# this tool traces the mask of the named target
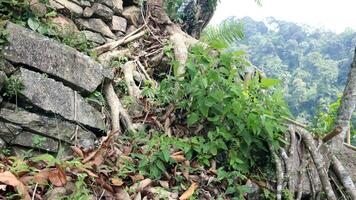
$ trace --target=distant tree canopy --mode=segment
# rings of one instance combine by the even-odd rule
[[[295,116],[311,121],[315,117],[320,110],[326,112],[329,104],[336,101],[338,97],[343,91],[352,59],[354,49],[356,45],[356,32],[350,29],[338,34],[322,29],[315,29],[305,26],[301,26],[294,23],[277,20],[273,18],[269,18],[264,22],[255,21],[248,17],[241,19],[244,26],[245,38],[241,41],[236,42],[233,48],[245,50],[250,56],[249,60],[256,66],[264,71],[270,77],[274,77],[283,81],[286,93],[286,98],[291,110]]]

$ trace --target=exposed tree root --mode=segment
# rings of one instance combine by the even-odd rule
[[[282,199],[283,181],[283,177],[284,179],[282,164],[280,159],[275,152],[272,146],[270,145],[269,144],[269,148],[275,162],[275,166],[277,178],[277,182],[276,191],[277,200],[281,200]]]
[[[130,62],[126,62],[123,67],[124,78],[127,86],[128,88],[128,92],[130,96],[136,98],[134,99],[139,99],[141,94],[141,92],[139,88],[136,84],[134,80],[133,73],[136,69],[136,63],[133,61],[128,61]]]
[[[328,200],[335,200],[337,199],[330,182],[325,167],[325,162],[322,155],[321,155],[319,151],[316,147],[314,140],[311,134],[307,132],[307,131],[300,128],[296,127],[297,132],[302,136],[304,144],[305,144],[310,153],[319,175],[320,180],[322,184],[324,192],[325,192]]]
[[[332,159],[332,164],[334,171],[338,177],[341,181],[344,187],[348,193],[352,198],[352,199],[356,199],[356,189],[354,184],[351,178],[345,169],[342,165],[340,161],[335,157],[337,156],[333,156]]]
[[[111,61],[117,58],[129,57],[131,55],[131,51],[128,49],[124,49],[120,50],[115,50],[111,51],[101,54],[98,58],[99,62],[104,65],[109,66]]]
[[[107,83],[106,83],[104,87],[104,91],[106,98],[107,102],[109,105],[111,112],[111,130],[114,131],[120,130],[120,101],[115,92],[113,86],[111,82]]]
[[[128,130],[135,130],[135,128],[130,117],[125,109],[122,105],[114,90],[112,83],[107,83],[105,86],[104,91],[105,89],[105,95],[107,99],[107,101],[110,107],[111,113],[112,126],[112,130],[120,130],[120,125],[119,120],[123,123],[125,129]]]

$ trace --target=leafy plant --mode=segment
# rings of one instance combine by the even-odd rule
[[[17,96],[20,91],[24,89],[24,86],[20,80],[13,76],[10,77],[5,79],[4,87],[4,91],[3,95],[10,98],[14,97],[18,97]]]
[[[243,27],[242,23],[235,18],[232,17],[225,20],[223,22],[216,26],[212,25],[208,26],[203,32],[202,40],[205,41],[211,45],[212,47],[220,49],[229,47],[229,45],[234,43],[244,37]]]
[[[34,135],[32,138],[32,142],[35,147],[40,148],[42,147],[45,142],[46,142],[47,138],[39,135]]]

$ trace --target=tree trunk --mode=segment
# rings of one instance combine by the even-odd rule
[[[341,103],[335,122],[335,126],[339,126],[342,128],[342,132],[332,140],[332,142],[331,147],[334,152],[339,152],[342,146],[343,146],[344,138],[350,128],[350,121],[355,108],[356,100],[356,48],[354,57],[348,77],[347,83],[345,88],[341,102]]]

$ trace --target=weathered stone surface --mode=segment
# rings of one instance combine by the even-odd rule
[[[110,21],[112,18],[114,14],[113,10],[112,10],[108,7],[102,4],[98,3],[94,3],[94,5],[92,7],[93,11],[94,9],[94,14],[99,17],[105,20],[106,21]]]
[[[125,33],[126,32],[127,24],[127,20],[124,18],[116,16],[113,16],[112,20],[110,24],[110,26],[111,30],[116,31],[120,31]]]
[[[11,145],[19,145],[25,147],[35,148],[52,152],[57,152],[58,150],[58,142],[50,138],[49,138],[31,133],[32,132],[22,131],[12,142],[11,140]]]
[[[84,28],[88,30],[89,30],[100,33],[103,35],[113,39],[116,39],[116,37],[107,25],[100,19],[95,18],[92,18],[88,19],[77,19],[77,23]]]
[[[81,31],[81,33],[83,33],[88,41],[91,41],[98,44],[104,44],[106,40],[105,41],[104,37],[101,36],[101,34],[90,31]]]
[[[112,0],[113,4],[113,9],[116,14],[121,14],[123,10],[123,1],[121,0]]]
[[[15,105],[8,104],[0,110],[0,121],[5,121],[16,125],[21,128],[33,131],[54,139],[63,141],[68,143],[74,145],[74,141],[71,139],[74,134],[76,129],[76,125],[66,121],[56,118],[51,118],[26,111],[19,108],[16,109]],[[96,139],[95,135],[92,132],[84,130],[79,125],[77,131],[77,136],[78,144],[85,149],[94,149],[94,143]]]
[[[112,8],[113,8],[113,0],[97,0],[96,2],[104,4],[109,7]]]
[[[68,18],[62,15],[58,15],[57,17],[49,18],[48,21],[53,27],[56,35],[63,36],[79,31],[74,22]]]
[[[91,2],[89,1],[84,0],[80,0],[80,4],[81,6],[85,6],[90,7],[91,6]]]
[[[12,124],[6,123],[0,121],[0,138],[6,142],[8,144],[9,144],[22,132],[22,128],[18,126]]]
[[[49,38],[42,36],[20,26],[8,22],[6,29],[10,32],[9,39],[9,45],[4,47],[3,52],[4,58],[17,63],[22,63],[59,78],[77,89],[91,92],[95,90],[106,77],[111,79],[113,76],[112,70],[105,68],[93,59],[79,52],[73,48],[69,47]]]
[[[58,3],[54,0],[49,0],[49,5],[53,8],[57,10],[60,10],[65,8],[65,7]]]
[[[34,72],[26,69],[21,68],[14,76],[23,83],[24,89],[20,91],[20,94],[24,96],[29,101],[33,104],[42,109],[48,112],[54,113],[60,115],[66,119],[73,121],[92,127],[99,129],[104,129],[104,124],[101,113],[100,113],[86,102],[84,98],[68,87],[64,86],[61,82],[58,82],[39,73]]]
[[[123,10],[122,15],[122,16],[128,20],[128,23],[136,26],[139,24],[138,21],[140,17],[141,11],[138,7],[134,6],[131,6],[127,7]]]
[[[30,0],[30,9],[32,12],[33,13],[37,16],[41,17],[47,14],[47,8],[45,4],[40,2],[37,0]]]
[[[10,62],[6,60],[1,58],[1,54],[0,57],[0,71],[6,72],[5,73],[6,75],[10,75],[11,74],[15,71],[16,71],[17,68],[10,63]]]
[[[7,146],[6,142],[0,138],[0,149],[6,148]]]
[[[92,16],[93,16],[94,12],[94,10],[92,8],[88,7],[86,7],[83,12],[83,16],[88,18]]]
[[[0,90],[3,88],[5,81],[7,77],[5,73],[6,72],[0,71]]]
[[[81,16],[83,12],[83,11],[82,7],[70,1],[66,0],[53,0],[57,3],[61,5],[66,9],[72,14],[76,15],[77,16]]]

